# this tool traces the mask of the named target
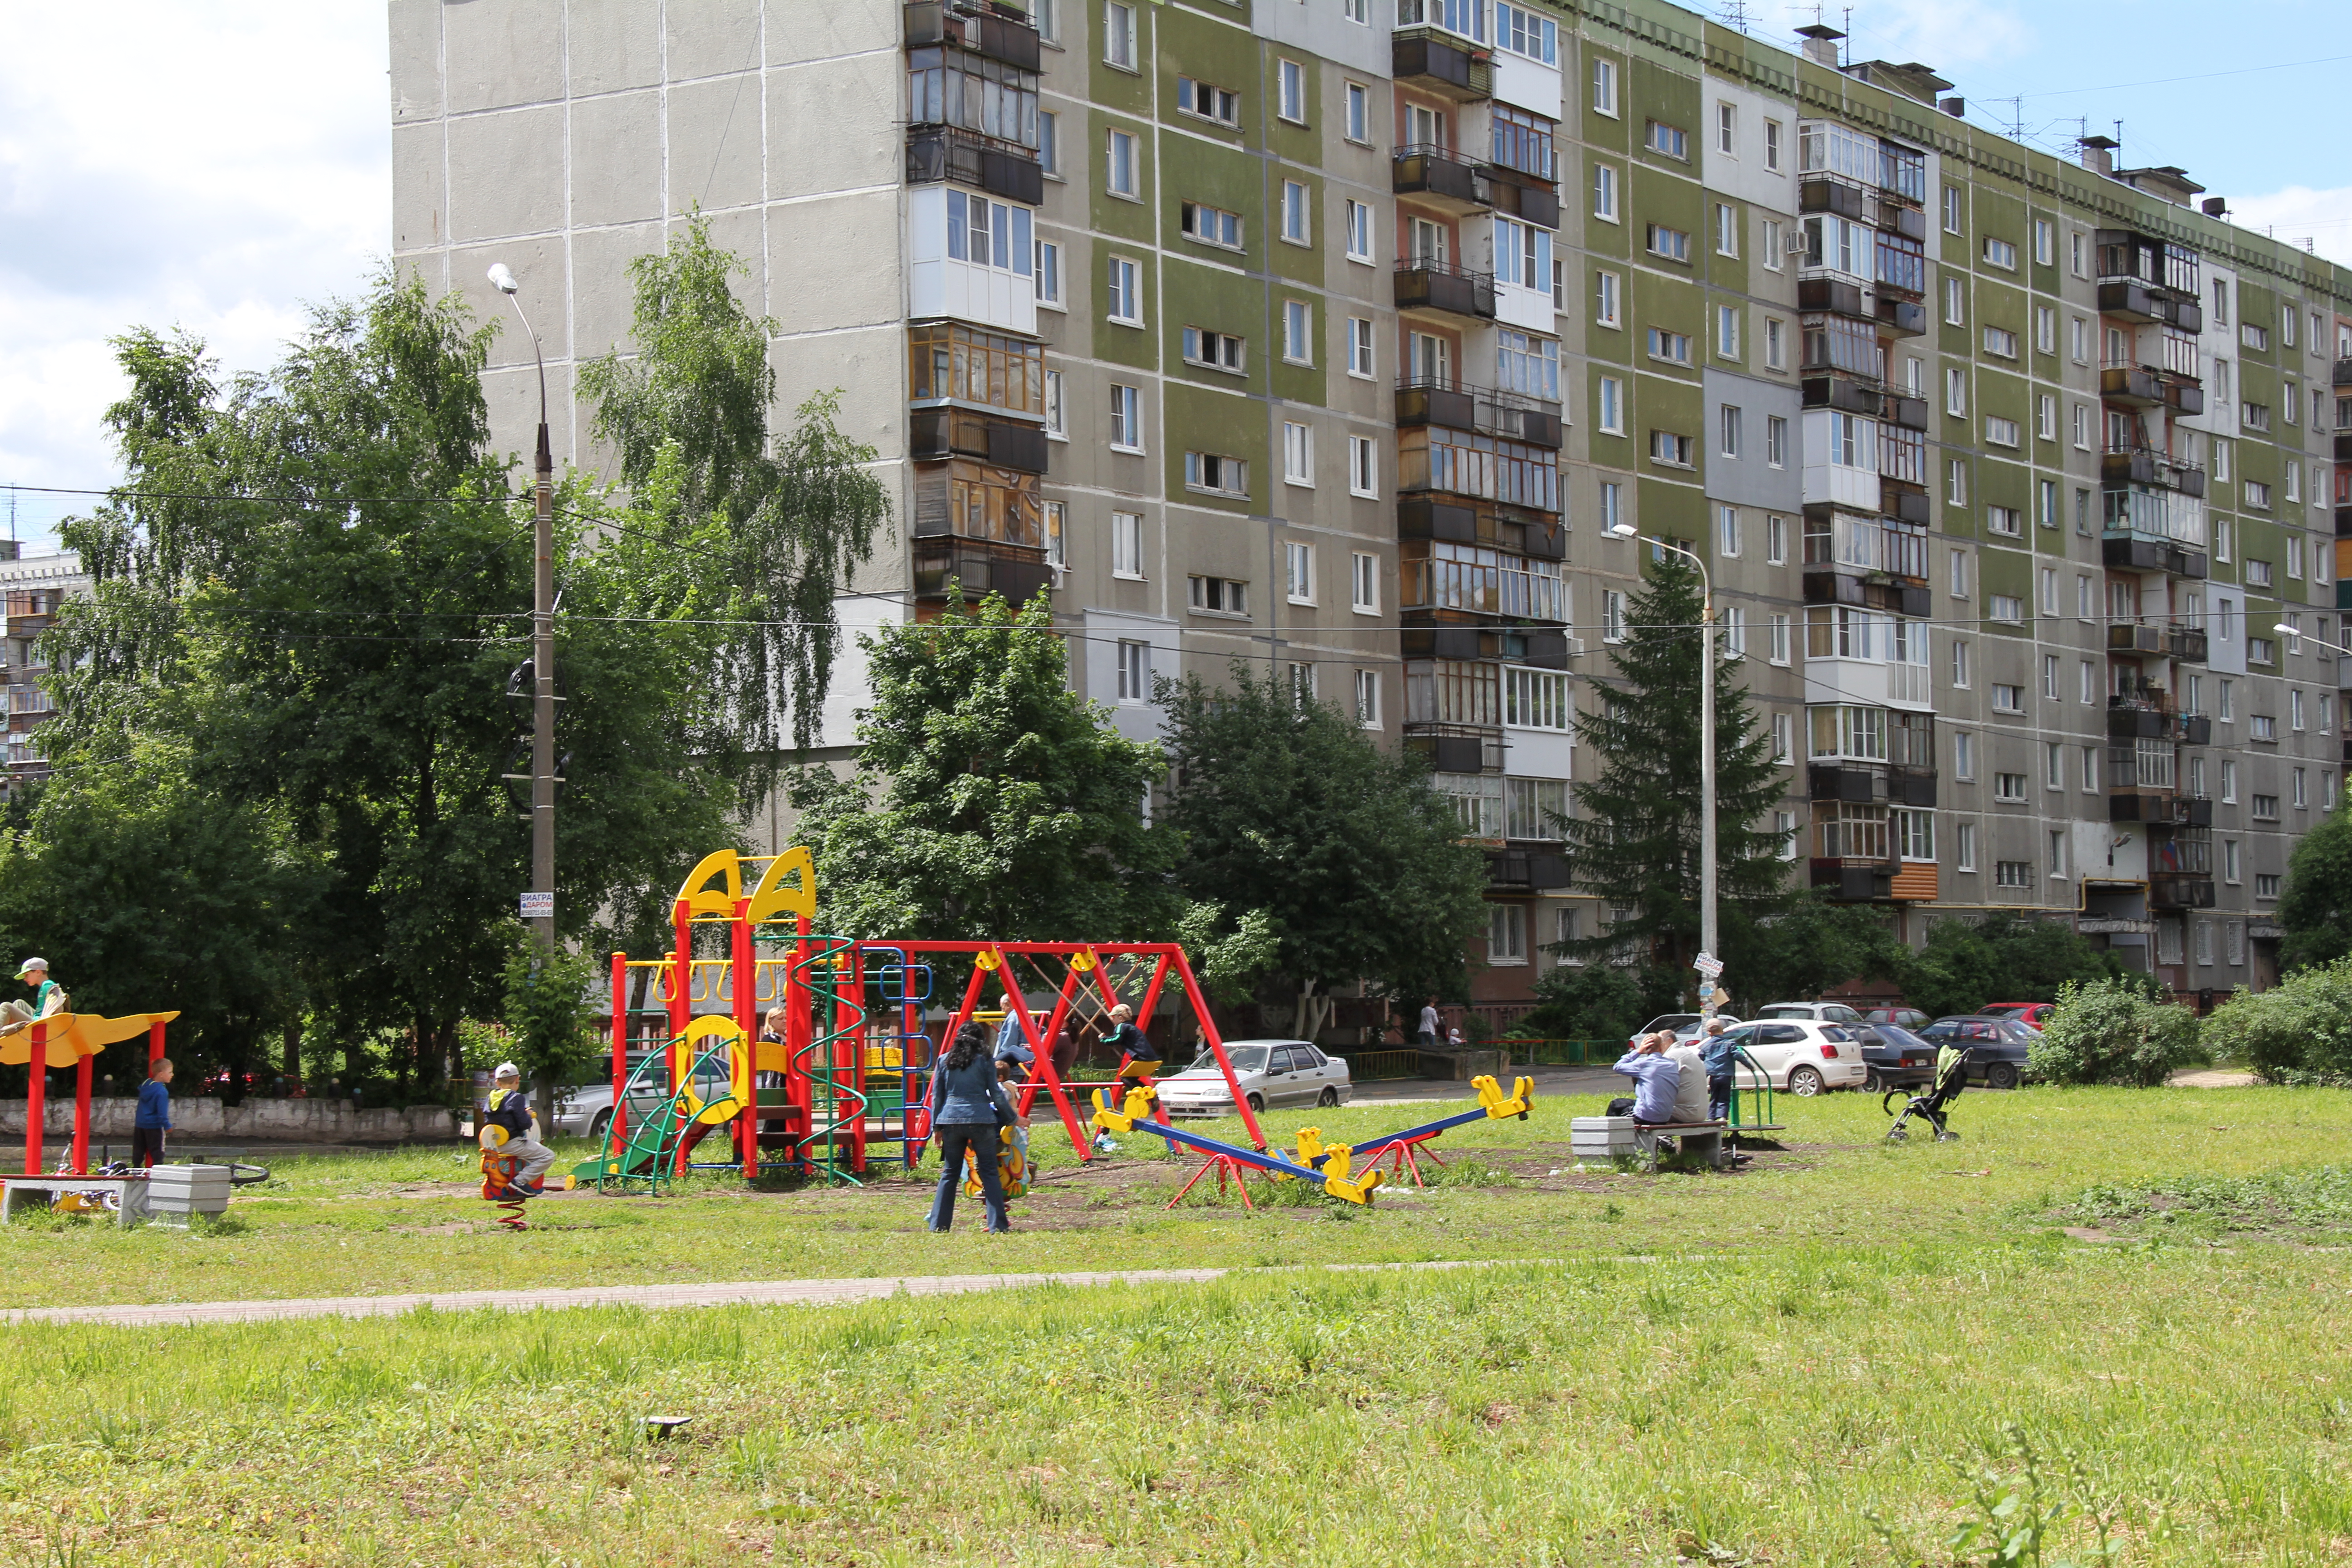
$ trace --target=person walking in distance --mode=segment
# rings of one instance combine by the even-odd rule
[[[132,1140],[132,1168],[148,1169],[164,1157],[167,1135],[171,1126],[169,1086],[173,1075],[173,1063],[167,1058],[158,1058],[150,1065],[149,1077],[138,1092]]]
[[[1441,1022],[1437,1007],[1437,998],[1430,995],[1420,1014],[1417,1034],[1418,1044],[1424,1049],[1435,1049],[1440,1039]]]

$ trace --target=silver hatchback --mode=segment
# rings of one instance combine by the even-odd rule
[[[1350,1070],[1345,1058],[1328,1056],[1308,1042],[1294,1040],[1244,1040],[1226,1042],[1223,1048],[1236,1084],[1254,1113],[1286,1106],[1335,1106],[1348,1103],[1353,1095]],[[1236,1113],[1233,1095],[1213,1053],[1203,1051],[1188,1068],[1157,1080],[1162,1104],[1171,1117],[1223,1117]]]

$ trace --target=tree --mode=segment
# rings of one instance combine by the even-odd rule
[[[2122,975],[2122,967],[2063,922],[1995,911],[1976,923],[1947,917],[1932,924],[1923,947],[1903,963],[1899,971],[1906,1000],[1933,1016],[1963,1014],[1997,1001],[2052,1001],[2067,981],[2091,982]]]
[[[563,950],[546,954],[528,930],[515,921],[507,931],[508,957],[503,974],[503,1012],[517,1065],[535,1088],[541,1125],[552,1125],[554,1088],[558,1082],[576,1082],[594,1058],[597,1043],[589,1028],[588,988],[598,969],[587,953]]]
[[[1279,673],[1257,677],[1237,662],[1228,687],[1212,690],[1197,676],[1157,684],[1166,743],[1176,782],[1163,817],[1184,841],[1175,877],[1189,899],[1265,913],[1277,940],[1269,972],[1295,999],[1294,1034],[1313,1039],[1330,1015],[1329,987],[1368,977],[1407,997],[1460,988],[1465,942],[1483,922],[1485,868],[1480,852],[1461,843],[1462,826],[1413,759],[1381,752],[1356,722],[1331,705],[1301,700]]]
[[[2041,1037],[2030,1047],[2030,1062],[2036,1074],[2056,1084],[2105,1084],[2151,1087],[2163,1083],[2174,1070],[2199,1058],[2199,1018],[2187,1006],[2157,1002],[2121,976],[2086,982],[2067,981],[2060,988],[2055,1007],[2043,1023]]]
[[[1065,647],[1042,593],[1016,614],[995,594],[967,611],[953,594],[936,621],[887,627],[860,641],[867,656],[874,706],[858,715],[859,756],[852,780],[814,766],[792,775],[788,798],[803,813],[800,832],[816,857],[823,929],[862,937],[1075,941],[1158,938],[1179,913],[1168,874],[1175,855],[1170,833],[1143,820],[1145,790],[1163,771],[1156,747],[1120,736],[1103,710],[1067,689]]]
[[[1752,1015],[1755,1008],[1780,1000],[1815,998],[1834,986],[1859,979],[1878,979],[1898,974],[1908,953],[1877,912],[1866,905],[1832,903],[1810,892],[1795,896],[1786,910],[1756,918],[1738,905],[1724,913],[1723,942],[1727,969]]]
[[[2255,994],[2242,986],[2202,1022],[2202,1040],[2208,1050],[2243,1062],[2272,1082],[2340,1086],[2352,1082],[2352,956],[2296,969],[2270,990]]]
[[[2326,964],[2352,954],[2352,789],[2348,789],[2315,828],[2302,838],[2291,855],[2278,910],[2278,921],[2286,932],[2281,960],[2288,969]]]
[[[635,356],[614,350],[580,371],[582,395],[596,405],[594,434],[614,446],[625,487],[644,488],[662,463],[670,464],[676,517],[724,524],[700,542],[713,573],[737,588],[732,621],[709,672],[728,699],[697,741],[702,753],[751,756],[762,792],[785,745],[804,752],[815,736],[839,644],[835,605],[890,515],[887,492],[869,470],[877,453],[837,432],[838,394],[815,392],[798,405],[792,428],[772,449],[769,416],[777,387],[766,353],[779,324],[744,310],[728,286],[740,261],[712,246],[699,213],[670,238],[668,250],[633,260]]]
[[[1627,607],[1626,639],[1612,650],[1617,680],[1598,685],[1602,706],[1584,721],[1583,735],[1601,759],[1598,778],[1571,787],[1577,810],[1561,822],[1575,883],[1628,913],[1607,930],[1567,945],[1575,955],[1596,957],[1611,952],[1630,937],[1644,944],[1654,961],[1685,974],[1696,954],[1699,928],[1701,797],[1698,763],[1703,686],[1698,627],[1703,605],[1699,572],[1680,554],[1667,551],[1648,568],[1647,583]],[[1784,906],[1790,892],[1780,836],[1759,826],[1781,797],[1784,783],[1738,677],[1739,664],[1719,651],[1715,680],[1718,907],[1759,916]]]
[[[1652,1009],[1642,973],[1633,967],[1601,963],[1555,966],[1540,976],[1534,988],[1537,1005],[1514,1024],[1507,1034],[1519,1038],[1622,1041],[1661,1009]]]

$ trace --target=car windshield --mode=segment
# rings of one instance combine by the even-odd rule
[[[1883,1044],[1899,1048],[1931,1049],[1929,1043],[1900,1026],[1890,1023],[1883,1023],[1874,1026]]]
[[[2020,1021],[2013,1018],[2001,1020],[1997,1026],[2000,1037],[2011,1044],[2029,1045],[2038,1038],[2040,1032]]]
[[[1853,1032],[1843,1027],[1834,1025],[1824,1025],[1822,1030],[1822,1037],[1832,1041],[1841,1042],[1851,1041],[1856,1038]]]
[[[1227,1047],[1225,1054],[1234,1074],[1263,1073],[1267,1066],[1270,1047],[1263,1046],[1237,1046]],[[1219,1071],[1219,1064],[1214,1051],[1204,1047],[1191,1065],[1190,1070]]]

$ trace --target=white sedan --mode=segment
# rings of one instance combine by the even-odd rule
[[[1351,1073],[1345,1058],[1327,1056],[1310,1043],[1292,1040],[1245,1040],[1226,1042],[1223,1048],[1236,1084],[1254,1113],[1282,1106],[1335,1106],[1347,1103],[1352,1097]],[[1204,1050],[1187,1068],[1157,1080],[1163,1106],[1170,1117],[1223,1117],[1236,1113],[1233,1095],[1213,1053]]]
[[[1740,1085],[1744,1089],[1759,1087],[1759,1071],[1774,1089],[1809,1098],[1831,1089],[1862,1089],[1870,1074],[1858,1034],[1843,1026],[1801,1019],[1766,1019],[1727,1029],[1724,1036],[1742,1047],[1755,1066],[1741,1063]]]

